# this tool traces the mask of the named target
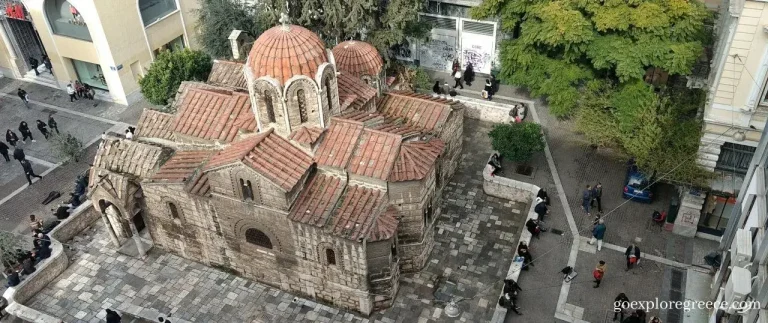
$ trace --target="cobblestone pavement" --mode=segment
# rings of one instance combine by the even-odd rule
[[[394,306],[367,319],[304,299],[295,299],[293,295],[210,268],[155,249],[151,251],[146,262],[116,254],[111,247],[101,222],[70,243],[73,248],[71,266],[55,281],[29,302],[29,306],[49,313],[66,321],[99,322],[104,307],[115,307],[120,311],[134,306],[133,310],[153,309],[161,313],[171,313],[175,317],[196,322],[302,322],[309,321],[332,322],[482,322],[491,319],[501,287],[501,281],[507,272],[522,225],[524,211],[528,206],[487,196],[482,192],[481,171],[491,151],[487,134],[490,124],[468,119],[465,123],[465,146],[458,171],[446,188],[436,234],[436,242],[428,266],[419,273],[401,276],[400,290]],[[458,318],[449,318],[443,314],[444,304],[453,297],[462,297],[468,299],[459,303],[462,313]]]

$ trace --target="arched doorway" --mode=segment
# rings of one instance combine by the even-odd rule
[[[15,0],[4,1],[4,14],[2,18],[2,26],[7,34],[12,47],[17,57],[17,65],[22,75],[28,72],[32,72],[35,67],[30,64],[30,56],[39,62],[38,66],[42,65],[42,58],[46,53],[41,41],[37,30],[33,24],[28,12],[26,8],[21,1]]]

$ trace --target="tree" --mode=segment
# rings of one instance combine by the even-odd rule
[[[5,268],[12,268],[17,265],[18,265],[16,249],[20,248],[20,238],[9,232],[0,232],[0,260]]]
[[[494,150],[498,151],[502,157],[516,163],[526,163],[532,158],[534,153],[543,151],[545,147],[541,126],[538,123],[527,122],[523,123],[496,124],[488,134],[491,139],[491,143]]]
[[[139,82],[142,93],[147,100],[156,105],[166,105],[174,96],[183,81],[206,81],[212,68],[212,61],[210,56],[200,51],[186,49],[173,51],[167,50],[161,52],[148,70],[146,75]],[[159,109],[169,112],[167,108]]]
[[[267,26],[264,22],[266,20],[260,13],[264,10],[261,5],[248,5],[241,1],[229,0],[202,0],[200,9],[196,11],[198,18],[199,41],[206,53],[212,57],[228,59],[232,57],[232,50],[229,42],[228,37],[233,30],[241,30],[255,38],[263,32]],[[253,43],[244,44],[245,53],[249,52],[250,47]]]
[[[84,151],[82,142],[74,136],[68,133],[61,133],[61,134],[52,135],[50,143],[52,149],[58,157],[64,161],[74,160],[74,162],[79,162],[79,159],[82,158]]]

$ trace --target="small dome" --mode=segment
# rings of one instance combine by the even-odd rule
[[[303,27],[294,25],[286,25],[284,26],[276,26],[266,31],[254,42],[248,58],[249,67],[255,79],[265,76],[274,77],[281,85],[292,77],[298,75],[304,75],[314,79],[320,65],[328,61],[325,45],[317,35]]]
[[[349,73],[357,77],[368,75],[374,76],[379,74],[382,70],[383,65],[383,61],[376,48],[366,42],[358,41],[344,41],[333,48],[332,51],[338,71]]]

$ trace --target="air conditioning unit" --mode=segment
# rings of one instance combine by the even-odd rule
[[[742,229],[738,229],[732,243],[731,249],[731,253],[732,263],[734,267],[744,267],[751,262],[752,258],[752,236],[749,230]]]
[[[751,291],[751,272],[745,268],[739,267],[733,267],[725,289],[724,301],[730,304],[744,301]],[[736,313],[736,309],[729,307],[726,310],[727,313],[732,314]]]

